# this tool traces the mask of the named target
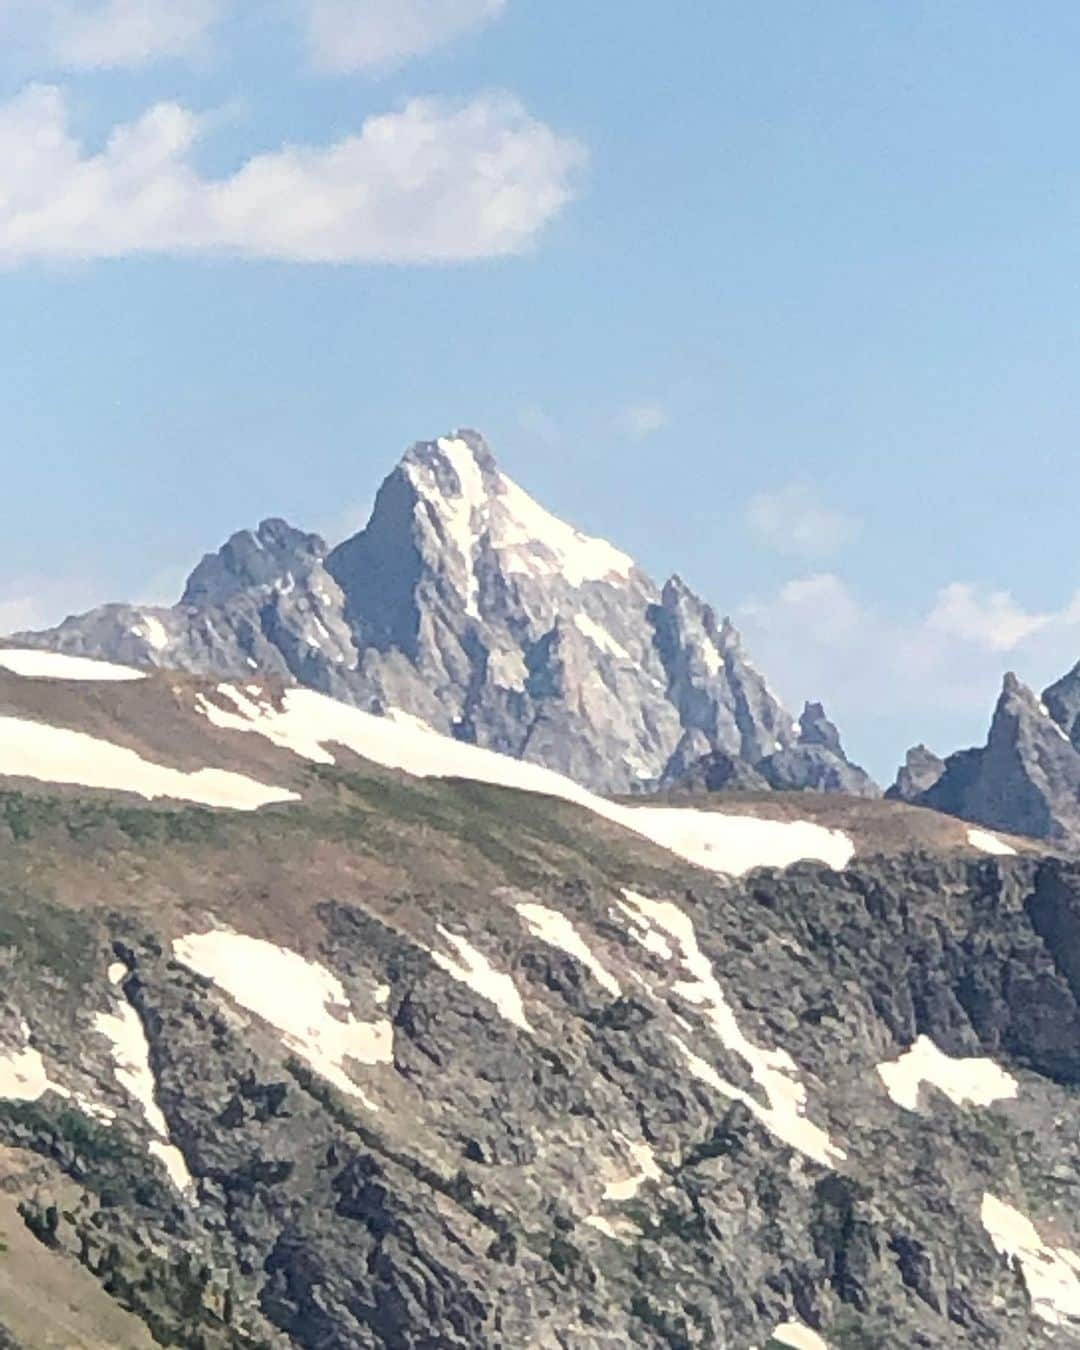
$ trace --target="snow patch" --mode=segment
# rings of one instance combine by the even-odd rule
[[[72,1094],[66,1089],[51,1081],[40,1052],[29,1045],[30,1028],[24,1023],[20,1031],[26,1046],[20,1051],[12,1051],[0,1057],[0,1099],[14,1101],[35,1102],[51,1091],[65,1099],[70,1099]]]
[[[132,750],[80,732],[10,717],[0,717],[0,775],[133,793],[149,800],[169,798],[229,809],[250,811],[271,803],[301,800],[298,793],[263,784],[239,774],[208,768],[186,772],[150,762]]]
[[[340,1092],[360,1100],[369,1110],[377,1109],[346,1070],[349,1063],[371,1066],[393,1063],[393,1025],[386,1019],[371,1023],[357,1021],[342,984],[329,970],[289,949],[224,929],[177,938],[173,943],[174,958],[219,987],[236,1002],[280,1032],[285,1045]]]
[[[486,957],[464,938],[439,925],[438,932],[443,941],[457,951],[457,960],[435,950],[430,953],[436,964],[452,978],[465,985],[486,1001],[492,1003],[504,1018],[526,1031],[531,1030],[521,997],[511,977],[495,968]]]
[[[651,900],[625,889],[623,895],[627,905],[652,927],[665,933],[679,950],[679,963],[687,978],[674,983],[671,991],[696,1008],[723,1045],[743,1060],[770,1104],[765,1108],[754,1097],[724,1080],[678,1036],[671,1036],[693,1074],[724,1095],[744,1102],[762,1124],[781,1140],[826,1167],[847,1156],[833,1144],[826,1132],[806,1119],[807,1092],[798,1068],[787,1051],[758,1047],[745,1036],[715,976],[711,963],[700,949],[693,921],[676,904]]]
[[[160,652],[168,646],[170,641],[169,635],[163,623],[154,616],[147,615],[142,618],[132,631],[135,635],[140,637],[153,649]]]
[[[1052,1247],[1044,1243],[1031,1221],[1015,1209],[986,1192],[982,1201],[981,1220],[996,1250],[1019,1268],[1032,1303],[1032,1311],[1041,1320],[1053,1326],[1073,1325],[1080,1320],[1080,1256],[1068,1249]]]
[[[117,1013],[99,1013],[95,1018],[94,1029],[110,1041],[115,1076],[126,1092],[138,1103],[150,1129],[156,1138],[150,1145],[150,1152],[161,1160],[178,1190],[188,1193],[196,1188],[182,1153],[171,1142],[167,1122],[157,1100],[155,1079],[150,1062],[150,1047],[142,1022],[134,1008],[126,1000],[121,1003]],[[111,981],[117,983],[115,965],[110,970]]]
[[[827,1344],[819,1334],[800,1323],[790,1322],[781,1325],[774,1331],[772,1339],[781,1345],[789,1347],[793,1350],[828,1350]]]
[[[848,865],[856,850],[853,842],[846,834],[808,822],[768,820],[691,808],[649,807],[623,807],[604,814],[701,868],[739,876],[759,867],[783,868],[803,860],[819,861],[839,871]]]
[[[579,632],[603,652],[620,660],[633,661],[630,653],[613,636],[609,631],[581,611],[574,615],[574,623]]]
[[[987,1058],[956,1059],[945,1055],[930,1038],[921,1035],[908,1051],[895,1061],[879,1065],[877,1071],[893,1101],[907,1110],[914,1111],[918,1109],[920,1087],[925,1083],[935,1086],[957,1106],[970,1105],[984,1107],[1001,1100],[1015,1099],[1018,1094],[1018,1082],[1010,1075]]]
[[[622,990],[617,980],[605,968],[592,952],[573,924],[565,915],[541,905],[532,903],[523,903],[516,906],[518,914],[523,918],[531,933],[541,941],[566,953],[586,967],[601,986],[614,997],[621,997]]]
[[[624,1202],[633,1199],[647,1182],[660,1182],[663,1178],[663,1174],[657,1164],[651,1147],[645,1142],[630,1144],[628,1150],[632,1162],[636,1170],[634,1174],[627,1178],[607,1184],[604,1191],[604,1199],[613,1202]]]
[[[52,652],[20,649],[0,649],[0,667],[14,674],[27,678],[87,682],[131,682],[145,680],[145,673],[130,668],[81,657],[74,657]]]
[[[1017,856],[1017,850],[990,832],[975,827],[967,831],[968,843],[974,848],[987,854],[998,856]]]
[[[760,866],[784,867],[805,858],[843,869],[854,855],[854,844],[846,834],[803,821],[774,821],[691,808],[628,806],[606,800],[551,770],[441,735],[423,723],[376,716],[307,689],[287,689],[280,708],[265,700],[253,699],[237,687],[223,683],[216,692],[229,707],[201,696],[197,708],[217,727],[258,734],[309,761],[330,765],[336,761],[328,746],[337,744],[385,768],[400,770],[418,777],[461,778],[567,800],[707,870],[738,875]]]

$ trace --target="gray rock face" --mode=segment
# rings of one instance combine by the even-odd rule
[[[838,729],[828,718],[821,703],[808,703],[800,719],[798,740],[785,745],[777,742],[772,752],[754,760],[727,752],[708,752],[680,773],[673,785],[688,791],[772,790],[793,792],[816,791],[871,798],[880,796],[880,790],[864,770],[847,759]]]
[[[368,527],[330,552],[321,539],[275,519],[236,535],[197,566],[176,608],[106,606],[43,633],[18,635],[23,644],[133,664],[242,677],[254,671],[299,682],[372,711],[400,708],[455,736],[559,770],[598,790],[628,792],[675,781],[701,757],[718,751],[753,766],[779,755],[771,774],[778,782],[830,790],[865,790],[869,781],[847,772],[835,729],[819,710],[804,721],[802,742],[791,718],[743,652],[738,634],[676,576],[659,588],[624,553],[555,519],[501,472],[482,436],[466,431],[412,448],[382,486]]]
[[[986,746],[951,755],[939,780],[916,800],[920,803],[990,827],[1069,845],[1080,843],[1080,755],[1045,705],[1011,673],[1005,679]]]
[[[1063,677],[1044,691],[1043,703],[1052,718],[1062,729],[1075,747],[1080,748],[1080,662]]]
[[[946,762],[922,744],[908,750],[904,765],[899,769],[895,783],[885,794],[888,799],[915,803],[939,781],[946,769]]]

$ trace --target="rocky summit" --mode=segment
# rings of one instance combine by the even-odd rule
[[[298,683],[370,711],[400,710],[465,741],[557,770],[599,791],[632,792],[673,783],[708,755],[728,756],[775,788],[875,792],[867,775],[847,764],[836,737],[809,741],[748,659],[737,632],[677,576],[658,587],[624,552],[553,517],[501,471],[482,436],[465,431],[411,448],[381,487],[367,528],[335,548],[279,519],[237,534],[195,568],[177,607],[108,606],[69,620],[50,632],[19,635],[21,645],[141,666],[242,678],[254,674]]]
[[[943,762],[922,747],[911,752],[890,794],[903,800],[946,811],[973,822],[1043,840],[1057,848],[1076,852],[1080,845],[1080,668],[1075,669],[1045,691],[1041,699],[1012,673],[1006,676],[985,746],[959,751]]]
[[[0,648],[0,1345],[22,1349],[132,1350],[157,1344],[205,1350],[685,1350],[1080,1345],[1080,948],[1080,868],[1021,841],[901,802],[825,793],[676,794],[612,801],[547,768],[449,738],[409,714],[380,716],[283,679],[152,672],[22,647]],[[839,753],[823,711],[803,716],[806,744]],[[201,584],[229,587],[212,565]]]

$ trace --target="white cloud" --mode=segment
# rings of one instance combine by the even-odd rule
[[[669,419],[666,409],[659,402],[643,402],[630,405],[621,411],[617,420],[618,430],[636,440],[644,440],[655,434],[667,426]]]
[[[812,489],[801,483],[791,482],[773,492],[760,494],[752,499],[747,509],[746,518],[751,530],[764,542],[780,551],[807,555],[826,555],[837,551],[857,530],[857,521],[823,504]]]
[[[308,37],[313,59],[321,69],[340,72],[386,68],[422,54],[499,15],[505,8],[506,0],[305,0],[308,13]]]
[[[1075,601],[1059,613],[1026,613],[1009,591],[996,591],[980,594],[978,588],[968,583],[956,582],[942,588],[926,621],[928,629],[946,636],[984,646],[996,652],[1011,651],[1036,633],[1055,625],[1077,623],[1078,611]]]
[[[414,98],[401,111],[370,118],[356,135],[325,147],[290,146],[249,159],[231,178],[202,178],[191,160],[193,151],[208,121],[176,103],[157,104],[135,122],[115,128],[102,152],[88,155],[71,133],[67,98],[59,88],[33,85],[0,109],[0,262],[17,263],[36,258],[110,258],[136,253],[216,253],[307,262],[423,263],[472,260],[521,253],[573,196],[573,176],[585,157],[581,148],[534,119],[509,95],[489,95],[464,103]]]
[[[191,57],[203,50],[207,36],[222,15],[226,0],[110,0],[88,5],[77,0],[0,0],[0,40],[10,49],[25,52],[52,65],[72,69],[140,67],[162,60]]]

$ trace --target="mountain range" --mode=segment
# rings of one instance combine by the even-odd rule
[[[462,431],[410,449],[382,485],[367,528],[332,549],[319,537],[276,519],[235,535],[194,569],[178,605],[168,608],[111,604],[65,622],[51,632],[17,635],[22,645],[137,665],[241,678],[253,672],[298,683],[370,711],[402,710],[457,738],[554,769],[600,791],[628,793],[669,785],[710,756],[714,781],[725,772],[759,788],[815,788],[876,796],[877,788],[862,770],[848,763],[838,735],[819,705],[809,706],[799,722],[785,710],[746,655],[737,630],[675,575],[658,586],[623,552],[556,519],[499,469],[487,443],[475,432]]]
[[[502,473],[479,435],[466,431],[412,448],[381,488],[368,527],[336,548],[277,519],[240,533],[197,564],[176,607],[108,606],[0,647],[0,1350],[642,1350],[878,1350],[1080,1344],[1080,861],[1080,667],[1039,697],[1008,675],[985,746],[942,757],[915,747],[883,800],[818,701],[793,718],[752,665],[734,628],[676,577],[657,586],[624,553],[553,518]]]

